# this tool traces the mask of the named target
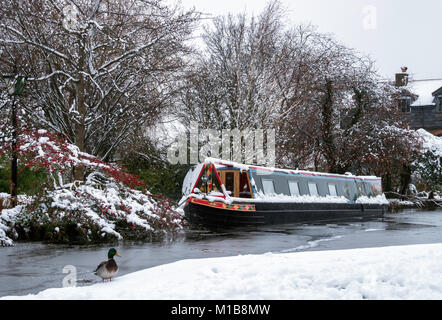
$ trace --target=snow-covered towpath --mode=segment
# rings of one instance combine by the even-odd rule
[[[182,299],[190,300],[199,299],[267,299],[271,300],[278,299],[442,299],[442,244],[423,245],[316,252],[306,252],[283,254],[268,254],[192,260],[185,260],[144,270],[118,277],[111,282],[96,284],[86,287],[48,289],[37,294],[18,297],[3,297],[7,299]]]

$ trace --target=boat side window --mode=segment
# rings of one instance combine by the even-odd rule
[[[374,197],[381,195],[382,195],[382,186],[381,182],[377,182],[379,181],[370,183],[372,192]]]
[[[308,184],[311,197],[312,196],[317,196],[319,195],[318,191],[317,184],[313,182],[309,182]]]
[[[226,172],[225,175],[225,179],[224,184],[227,191],[230,196],[233,196],[234,192],[234,172]]]
[[[240,173],[240,184],[239,186],[240,198],[250,198],[252,197],[250,187],[248,176],[248,172],[244,172]]]
[[[365,192],[368,197],[373,197],[373,195],[374,195],[372,190],[370,184],[366,182],[363,183],[365,184],[363,184]]]
[[[344,193],[346,198],[350,199],[350,187],[348,183],[346,183],[344,187]]]
[[[298,182],[294,181],[290,181],[288,182],[291,196],[300,196],[300,194]]]
[[[275,194],[274,181],[270,179],[262,179],[262,183],[265,195],[273,195]]]
[[[358,195],[359,197],[364,196],[365,196],[365,194],[362,182],[357,181],[359,182],[355,183],[357,184]]]
[[[328,186],[330,196],[335,197],[339,196],[338,195],[336,185],[334,184],[329,183]]]

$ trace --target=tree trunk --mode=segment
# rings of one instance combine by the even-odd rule
[[[78,74],[79,81],[77,87],[77,105],[78,117],[77,121],[75,125],[75,145],[79,148],[80,152],[85,152],[86,129],[85,122],[86,115],[85,92],[85,85],[84,74],[80,71],[84,70],[86,61],[86,55],[81,41],[79,41],[80,55],[78,67],[80,72]],[[79,165],[74,168],[74,179],[77,181],[85,181],[85,169],[83,165]]]
[[[400,172],[401,190],[401,192],[399,192],[403,195],[406,195],[408,190],[408,186],[410,185],[411,181],[411,175],[412,171],[410,167],[406,164],[403,164],[403,165]]]
[[[323,149],[329,172],[336,172],[338,171],[336,159],[337,155],[336,148],[334,142],[333,131],[333,100],[332,83],[328,80],[326,83],[326,92],[324,100],[322,104],[322,122],[323,120],[322,129],[322,133]]]
[[[382,180],[383,186],[383,191],[386,192],[391,192],[392,190],[392,177],[390,173],[385,173]]]

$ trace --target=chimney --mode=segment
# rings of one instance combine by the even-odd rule
[[[408,69],[407,67],[401,67],[401,69],[402,73],[397,73],[395,83],[396,87],[400,87],[407,86],[408,84],[409,74],[407,73]]]

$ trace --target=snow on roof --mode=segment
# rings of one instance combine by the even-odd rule
[[[418,96],[418,99],[410,106],[424,106],[435,105],[433,93],[442,87],[442,79],[431,79],[429,80],[416,80],[410,81],[406,88],[410,91]]]

